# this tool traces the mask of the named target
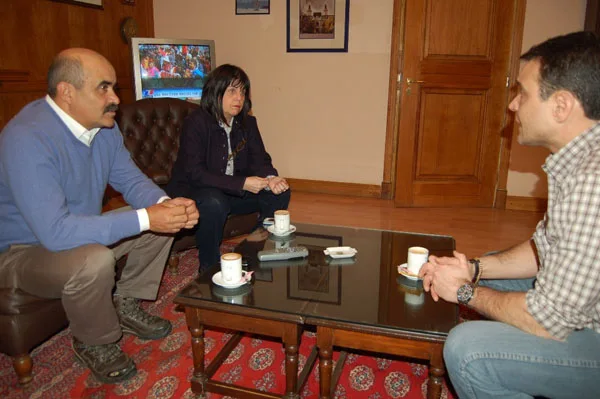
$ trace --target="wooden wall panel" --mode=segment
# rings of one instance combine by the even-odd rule
[[[117,75],[119,92],[122,102],[134,101],[132,75],[132,63],[129,45],[121,39],[120,26],[125,17],[133,17],[138,25],[138,37],[154,37],[153,0],[135,0],[135,5],[127,5],[121,0],[103,0],[103,9],[99,9],[48,0],[1,0],[0,15],[0,48],[2,52],[0,59],[0,130],[27,102],[45,95],[46,87],[46,73],[52,59],[60,50],[71,47],[84,47],[92,49],[104,55],[114,65]]]

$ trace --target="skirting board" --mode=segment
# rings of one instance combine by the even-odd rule
[[[510,210],[518,210],[540,212],[545,212],[547,208],[547,198],[532,197],[514,196],[508,196],[506,202],[505,209]]]
[[[382,188],[378,185],[373,185],[352,183],[336,182],[313,180],[286,178],[292,190],[293,191],[338,195],[362,197],[377,198],[381,198]]]

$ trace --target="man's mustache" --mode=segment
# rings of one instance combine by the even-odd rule
[[[110,104],[105,108],[104,113],[112,112],[116,112],[118,109],[118,105],[116,104]]]

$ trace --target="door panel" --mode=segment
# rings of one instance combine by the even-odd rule
[[[416,180],[439,179],[449,179],[456,180],[475,179],[479,164],[477,156],[480,136],[478,133],[481,128],[483,105],[485,101],[481,93],[475,93],[463,90],[461,94],[456,90],[437,90],[422,89],[422,102],[418,108],[422,111],[419,123]]]
[[[406,0],[404,70],[398,136],[395,201],[397,206],[493,206],[499,156],[502,126],[506,112],[512,31],[514,25],[516,0]]]
[[[427,23],[426,27],[424,53],[426,58],[441,56],[459,56],[488,58],[490,46],[490,30],[492,26],[489,21],[492,17],[493,5],[493,0],[430,0],[428,6]]]

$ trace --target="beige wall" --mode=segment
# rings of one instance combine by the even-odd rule
[[[272,0],[270,15],[235,15],[234,0],[154,0],[155,37],[212,39],[216,41],[217,64],[234,63],[245,69],[251,78],[253,109],[267,147],[281,175],[293,178],[369,184],[380,184],[382,180],[387,108],[387,100],[393,0],[351,0],[348,53],[286,53],[286,1]]]
[[[551,37],[562,34],[583,29],[585,16],[586,0],[527,0],[527,4],[523,37],[523,52],[527,51],[530,47]],[[547,190],[546,177],[541,167],[549,153],[546,149],[521,146],[516,142],[516,134],[512,146],[507,187],[509,196],[542,197],[547,197]]]
[[[235,16],[234,0],[154,0],[155,37],[212,39],[216,41],[217,63],[233,63],[245,68],[252,81],[254,111],[268,149],[280,174],[292,178],[375,184],[381,184],[383,171],[387,98],[393,0],[350,0],[349,53],[286,53],[286,13],[284,0],[271,0],[271,14]],[[583,29],[586,0],[527,0],[523,45],[524,50],[552,36]],[[546,197],[546,179],[540,167],[547,155],[546,150],[521,146],[513,140],[507,188],[510,196]]]

